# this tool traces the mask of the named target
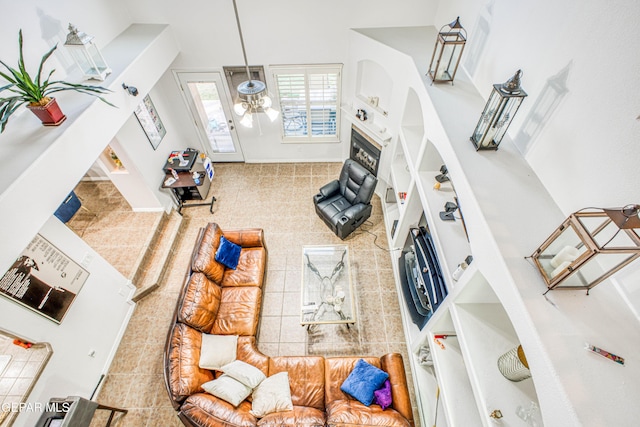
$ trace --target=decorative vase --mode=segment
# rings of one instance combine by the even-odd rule
[[[51,98],[49,102],[45,106],[37,105],[27,105],[27,108],[35,114],[42,122],[43,126],[57,126],[61,124],[66,119],[66,115],[63,114],[59,107],[55,98]]]
[[[504,377],[514,382],[518,382],[531,377],[527,361],[521,345],[512,349],[506,353],[499,357],[497,364],[499,370]]]

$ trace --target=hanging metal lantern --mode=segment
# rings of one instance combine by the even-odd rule
[[[64,46],[69,50],[75,61],[82,71],[86,79],[92,79],[104,81],[107,75],[111,73],[111,70],[107,64],[97,46],[93,41],[94,37],[78,31],[74,25],[69,24],[69,32]]]
[[[453,82],[466,42],[466,30],[461,26],[459,16],[455,21],[443,26],[440,30],[437,37],[429,68],[427,75],[431,78],[432,82]]]
[[[472,135],[470,138],[477,150],[497,150],[499,145],[505,134],[523,100],[528,95],[520,88],[520,80],[522,75],[522,71],[518,70],[515,75],[506,82],[502,84],[494,84],[492,92],[484,108],[484,110]]]

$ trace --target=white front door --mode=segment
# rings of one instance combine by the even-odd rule
[[[228,101],[229,97],[223,82],[222,74],[218,72],[175,72],[185,99],[191,113],[206,154],[215,162],[240,162],[245,160],[236,133],[231,109]]]

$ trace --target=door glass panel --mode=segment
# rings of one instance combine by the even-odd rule
[[[187,84],[190,95],[195,102],[197,114],[205,131],[213,153],[235,153],[236,151],[234,144],[222,104],[217,86],[215,82],[190,82]]]

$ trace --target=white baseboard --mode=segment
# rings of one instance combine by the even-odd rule
[[[271,159],[253,160],[249,160],[245,159],[245,163],[328,163],[339,163],[344,162],[345,158],[316,158],[312,159]]]

